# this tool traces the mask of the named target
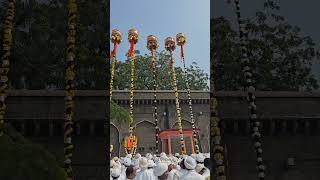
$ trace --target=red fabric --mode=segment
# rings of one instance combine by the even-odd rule
[[[184,56],[184,50],[182,44],[181,47],[181,55],[180,53],[181,57],[181,62],[183,62]]]
[[[114,43],[114,48],[112,53],[115,58],[117,50],[118,45],[115,41]]]
[[[134,41],[132,40],[131,39],[130,43],[129,56],[132,57],[134,56]]]

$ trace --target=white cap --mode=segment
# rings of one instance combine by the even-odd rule
[[[114,177],[119,177],[121,173],[121,169],[117,168],[112,168],[111,171],[111,176]]]
[[[178,155],[179,157],[179,153],[175,153],[176,158]]]
[[[141,158],[141,154],[137,153],[135,156],[135,158],[140,159]]]
[[[167,157],[165,152],[161,152],[163,153],[160,153],[160,157]]]
[[[143,157],[140,159],[139,165],[141,169],[146,169],[148,166],[148,162],[147,158]]]
[[[203,154],[201,153],[200,153],[196,155],[196,159],[197,163],[203,163],[205,158]]]
[[[146,155],[147,160],[148,159],[152,159],[153,158],[152,153],[151,155],[150,153]]]
[[[125,159],[124,157],[123,164],[126,166],[130,166],[131,164],[131,159],[130,159],[126,157]]]
[[[153,160],[149,159],[148,162],[148,168],[151,168],[152,166],[152,168],[156,166],[156,165]]]
[[[154,175],[157,177],[162,175],[168,170],[168,166],[164,163],[161,163],[157,164],[157,165],[154,169]]]
[[[186,169],[191,170],[195,169],[196,165],[196,163],[195,159],[189,156],[187,156],[184,161],[184,166],[185,164]]]
[[[131,154],[127,154],[126,157],[130,159],[132,158],[132,155]]]

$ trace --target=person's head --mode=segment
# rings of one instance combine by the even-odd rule
[[[148,167],[148,162],[147,158],[143,157],[142,157],[139,162],[139,166],[143,171],[143,169],[147,169]]]
[[[126,157],[125,159],[124,157],[123,164],[124,166],[129,167],[130,166],[132,162],[131,163],[131,159],[130,159]]]
[[[197,164],[196,165],[196,160],[193,158],[189,156],[187,156],[184,161],[185,168],[188,170],[194,170]]]
[[[136,169],[133,165],[129,165],[131,166],[127,167],[126,172],[126,176],[128,179],[132,179],[136,177]]]
[[[112,168],[111,171],[111,175],[112,179],[118,179],[119,178],[121,173],[121,169],[117,168]]]
[[[157,178],[158,177],[159,180],[163,180],[167,179],[168,175],[168,166],[164,163],[159,163],[154,169],[154,174]]]

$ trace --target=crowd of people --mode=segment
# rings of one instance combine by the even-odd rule
[[[179,155],[177,152],[174,156],[172,155],[167,155],[163,151],[159,156],[148,153],[144,156],[138,153],[133,156],[130,154],[128,154],[124,157],[115,157],[111,159],[110,166],[110,180],[210,180],[210,154],[208,153],[191,154],[190,156],[186,155]]]

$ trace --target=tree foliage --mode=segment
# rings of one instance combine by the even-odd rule
[[[41,2],[36,0],[27,0],[25,1],[17,1],[17,5],[15,21],[15,27],[12,58],[11,59],[11,65],[9,77],[11,88],[20,89],[43,89],[49,86],[59,89],[64,89],[65,59],[66,55],[67,15],[67,2],[63,0],[54,0]],[[107,66],[106,62],[106,47],[108,30],[107,25],[109,19],[105,13],[105,5],[104,1],[93,0],[91,1],[78,1],[79,14],[77,32],[77,49],[76,61],[77,79],[76,81],[77,89],[105,89],[107,80],[106,73]],[[3,23],[6,4],[3,4],[0,8],[0,17],[1,24],[0,28],[1,32]]]
[[[140,55],[137,50],[135,61],[136,76],[135,81],[135,89],[144,90],[153,90],[153,77],[151,68],[151,64],[152,60],[150,55]],[[156,54],[156,79],[158,87],[156,88],[159,90],[173,90],[173,78],[169,67],[170,61],[170,55],[163,51]],[[198,63],[194,62],[187,68],[190,89],[197,90],[208,90],[208,74],[203,71],[197,64]],[[128,59],[124,61],[118,61],[116,66],[114,86],[115,89],[130,89],[130,76],[131,68],[130,61],[132,61]],[[186,81],[184,72],[181,67],[176,67],[177,81],[178,89],[182,90],[186,89]],[[177,59],[174,60],[177,61]]]
[[[283,16],[278,14],[280,8],[277,4],[270,0],[264,4],[266,10],[257,12],[255,17],[250,19],[245,20],[248,33],[248,57],[250,60],[254,75],[256,88],[259,90],[295,90],[306,89],[308,90],[317,89],[319,86],[311,70],[313,61],[319,59],[319,53],[314,42],[311,37],[303,35],[299,27],[290,25]],[[235,30],[229,21],[222,17],[211,19],[212,32],[211,51],[215,51],[217,55],[216,83],[217,89],[232,90],[240,90],[243,86],[243,76],[241,64],[241,55],[238,34],[238,30]]]
[[[0,179],[11,180],[17,180],[21,179],[28,180],[44,180],[42,179],[51,180],[66,180],[66,175],[63,168],[61,168],[55,157],[40,146],[32,143],[27,140],[17,132],[10,126],[6,127],[4,135],[0,137],[0,170]]]
[[[129,122],[130,115],[128,110],[120,106],[112,100],[111,99],[110,108],[110,119],[113,120],[120,122]]]

